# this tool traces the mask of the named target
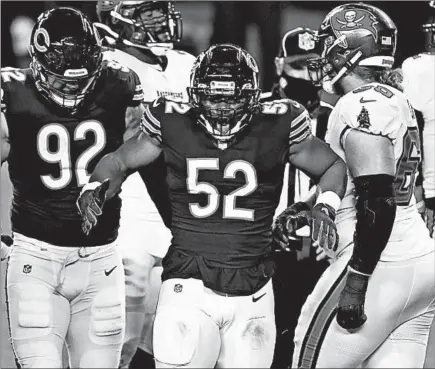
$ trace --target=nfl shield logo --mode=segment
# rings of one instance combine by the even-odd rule
[[[180,284],[175,284],[174,287],[174,292],[178,293],[182,292],[183,286]]]
[[[28,264],[27,264],[23,266],[23,273],[28,274],[31,272],[32,268],[32,266]]]
[[[315,43],[312,35],[307,32],[298,35],[298,42],[299,48],[307,51],[312,50],[315,48]]]

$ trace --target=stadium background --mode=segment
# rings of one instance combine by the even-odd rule
[[[340,3],[325,1],[315,2],[292,2],[208,1],[176,2],[177,7],[182,13],[184,34],[180,48],[196,55],[214,42],[232,42],[244,47],[253,54],[258,61],[262,76],[262,87],[266,91],[271,87],[274,77],[274,67],[273,60],[277,53],[281,37],[287,30],[300,26],[308,27],[316,29],[327,12]],[[28,66],[29,58],[27,49],[31,29],[39,13],[56,5],[74,6],[84,11],[93,21],[97,20],[95,12],[95,1],[80,2],[68,1],[57,2],[51,1],[1,1],[1,67],[7,66],[24,68]],[[400,65],[405,58],[423,50],[423,40],[419,28],[425,18],[425,2],[415,1],[398,2],[394,1],[382,2],[370,2],[387,12],[399,28],[399,37],[396,64]],[[1,293],[0,319],[1,339],[0,368],[15,368],[13,357],[8,339],[8,332],[5,314],[4,293]],[[7,173],[7,164],[1,169],[1,233],[10,233],[9,209],[12,190]],[[2,265],[0,276],[2,287],[4,283],[4,265]]]

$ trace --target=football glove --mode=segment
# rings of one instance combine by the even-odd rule
[[[361,273],[357,272],[349,266],[347,275],[346,284],[340,295],[337,310],[337,323],[343,328],[347,330],[351,330],[359,328],[366,322],[367,318],[364,312],[364,308],[366,293],[368,285],[369,276]]]
[[[2,234],[1,237],[1,242],[0,257],[0,261],[2,261],[6,260],[9,256],[11,251],[11,247],[13,243],[13,239],[11,236]]]
[[[272,226],[272,231],[273,243],[279,246],[278,249],[280,248],[286,251],[294,251],[301,246],[301,242],[295,242],[299,239],[296,234],[297,230],[309,225],[310,215],[310,210],[309,205],[303,202],[296,202],[285,210],[279,215],[275,219]]]
[[[335,211],[330,205],[322,203],[317,203],[313,208],[311,212],[311,234],[313,242],[313,246],[319,246],[325,250],[330,251],[336,251],[338,246],[338,240],[339,242],[336,225],[334,224],[335,219]]]
[[[110,182],[107,178],[103,183],[95,182],[89,183],[84,186],[81,192],[76,204],[79,212],[82,218],[82,230],[87,236],[92,228],[96,226],[98,221],[98,217],[102,214],[102,210],[105,202],[106,197],[106,193],[109,187]]]

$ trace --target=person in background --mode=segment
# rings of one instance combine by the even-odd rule
[[[274,283],[276,307],[277,340],[274,359],[273,368],[279,368],[290,365],[293,352],[293,337],[300,311],[307,296],[312,290],[323,272],[329,264],[326,260],[317,261],[315,249],[311,247],[310,238],[299,239],[301,249],[295,253],[278,251],[276,255],[277,271],[274,277]],[[313,133],[319,138],[324,140],[325,129],[330,112],[339,97],[334,94],[329,94],[312,84],[307,69],[306,61],[317,56],[312,29],[299,27],[286,32],[281,40],[278,54],[275,59],[275,79],[271,92],[263,94],[262,98],[277,99],[291,99],[297,101],[306,107],[311,118]],[[288,186],[288,206],[307,196],[312,183],[307,176],[293,166],[286,170]],[[294,281],[299,281],[296,287]]]

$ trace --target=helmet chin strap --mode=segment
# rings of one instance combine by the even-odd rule
[[[329,80],[323,81],[322,83],[322,87],[326,92],[331,93],[335,93],[335,89],[334,86],[338,81],[350,71],[350,69],[354,67],[362,56],[362,52],[358,51],[350,60],[350,61],[343,66],[336,75],[336,76]]]

